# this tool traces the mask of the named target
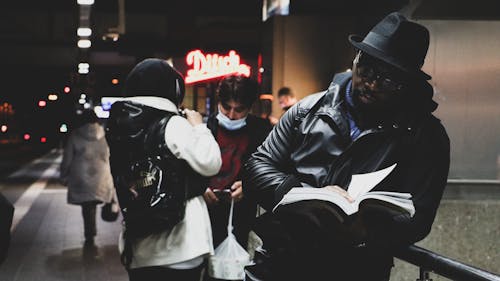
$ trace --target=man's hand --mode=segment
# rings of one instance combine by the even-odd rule
[[[240,201],[243,197],[242,185],[242,181],[238,181],[234,182],[230,189],[231,189],[231,198],[236,202]]]
[[[355,200],[347,193],[348,192],[339,186],[335,185],[329,185],[322,188],[325,189],[329,191],[338,193],[339,194],[348,200],[348,202],[352,203]]]
[[[203,123],[203,119],[201,114],[198,112],[193,110],[187,109],[184,110],[186,117],[186,118],[191,125],[195,126]]]
[[[235,202],[236,202],[240,201],[243,197],[242,185],[242,181],[237,181],[235,182],[234,182],[230,189],[231,193],[230,192],[230,197],[225,198],[225,196],[222,200],[222,201],[226,202],[230,202],[232,198]],[[203,196],[205,201],[208,205],[213,205],[218,203],[221,202],[221,199],[219,199],[215,193],[211,188],[207,188]],[[224,194],[220,194],[218,195],[222,195]]]
[[[205,202],[209,205],[213,205],[218,203],[219,201],[219,200],[213,191],[209,188],[208,187],[203,195]]]

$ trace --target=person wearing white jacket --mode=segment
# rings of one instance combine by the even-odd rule
[[[170,152],[178,159],[185,161],[195,173],[207,177],[217,174],[221,166],[221,154],[217,143],[198,112],[191,110],[184,110],[185,118],[179,114],[179,106],[184,95],[184,82],[181,75],[163,60],[150,58],[138,63],[128,75],[124,90],[125,98],[120,102],[129,106],[140,108],[143,115],[172,115],[165,125],[164,133],[158,143],[164,143]],[[130,281],[141,280],[200,280],[204,259],[213,253],[212,233],[209,215],[203,196],[206,186],[196,186],[189,190],[183,219],[170,230],[166,230],[160,233],[155,233],[136,239],[132,243],[132,257],[127,269]],[[120,237],[120,252],[124,253],[126,229]],[[133,128],[145,128],[155,121],[146,122],[145,126],[137,125],[133,120],[129,122]],[[108,132],[111,138],[115,128],[111,128]],[[110,118],[113,118],[113,105]],[[135,115],[133,118],[142,118]]]
[[[93,110],[85,110],[81,115],[77,116],[79,124],[71,133],[65,145],[64,150],[63,157],[60,168],[60,178],[62,183],[68,186],[67,201],[70,204],[81,205],[82,211],[84,226],[85,245],[90,246],[94,245],[94,238],[97,232],[96,227],[96,208],[98,204],[111,201],[114,195],[114,186],[111,174],[109,160],[109,148],[105,136],[105,132]]]

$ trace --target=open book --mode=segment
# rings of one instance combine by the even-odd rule
[[[314,188],[300,187],[292,188],[273,209],[274,212],[278,206],[305,200],[319,200],[328,201],[337,205],[348,215],[355,213],[359,210],[359,206],[362,201],[369,199],[376,200],[387,206],[406,211],[413,217],[415,210],[410,193],[406,193],[383,191],[370,191],[388,175],[395,168],[396,164],[384,169],[370,173],[353,175],[347,190],[348,194],[354,199],[354,202],[350,202],[338,193],[322,188]]]

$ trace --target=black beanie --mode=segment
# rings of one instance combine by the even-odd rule
[[[124,97],[143,96],[154,96],[166,98],[178,106],[180,106],[184,97],[185,91],[184,81],[182,75],[164,60],[155,58],[147,58],[137,64],[128,75],[125,83],[124,92]]]

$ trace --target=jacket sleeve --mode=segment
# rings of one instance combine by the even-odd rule
[[[300,182],[294,175],[294,169],[291,163],[290,157],[292,150],[293,140],[295,139],[296,129],[294,128],[300,109],[300,104],[296,104],[285,113],[264,141],[250,157],[246,162],[244,167],[243,186],[248,188],[244,191],[247,195],[253,197],[265,210],[271,210],[278,201],[294,186],[301,186]]]
[[[201,124],[193,126],[184,118],[177,116],[173,116],[167,124],[165,130],[165,141],[167,146],[170,150],[177,158],[186,160],[189,165],[197,172],[204,176],[212,176],[217,174],[222,164],[220,149],[215,139],[211,133],[207,128],[205,124]]]
[[[427,128],[418,138],[415,151],[411,154],[412,156],[404,182],[406,186],[407,190],[412,190],[413,200],[416,212],[413,218],[406,214],[392,215],[387,216],[383,211],[372,210],[369,212],[364,213],[365,221],[367,228],[367,244],[379,248],[396,248],[401,246],[410,245],[423,239],[429,234],[437,212],[447,180],[450,163],[450,146],[448,137],[443,127],[439,124],[433,128]]]

